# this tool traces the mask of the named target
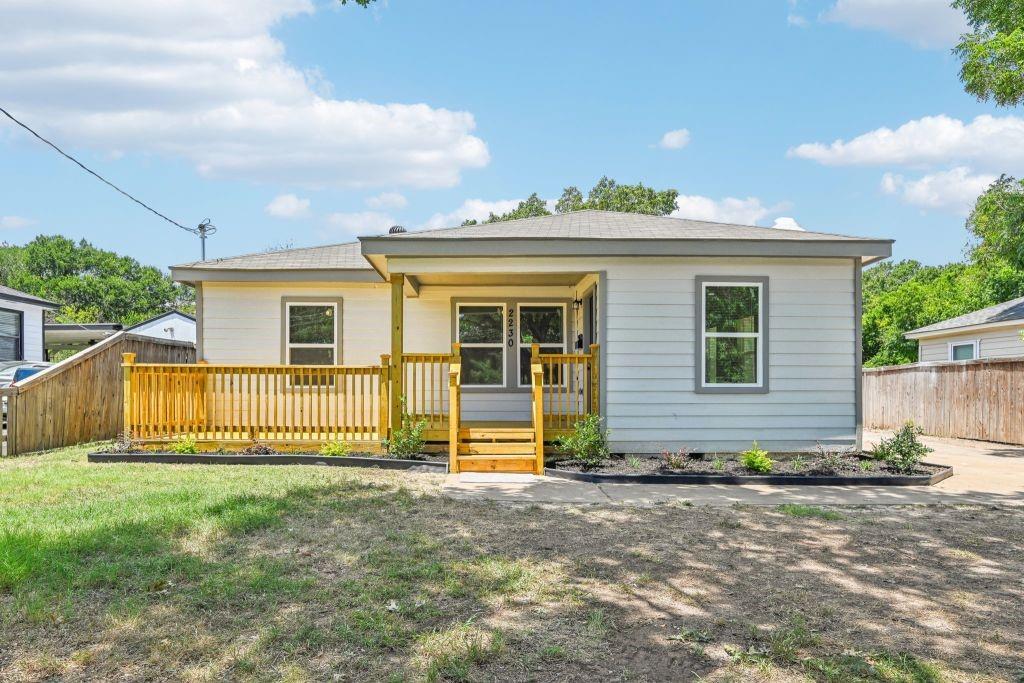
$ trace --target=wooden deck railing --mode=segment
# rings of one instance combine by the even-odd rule
[[[543,375],[543,394],[540,401],[543,405],[545,428],[559,430],[572,429],[577,421],[588,414],[600,413],[599,380],[599,345],[593,344],[586,354],[542,354],[535,343],[532,348],[532,364],[540,364]]]
[[[378,441],[385,432],[388,421],[388,357],[383,357],[381,366],[282,366],[139,364],[134,362],[134,354],[124,354],[124,404],[125,428],[140,440],[161,440],[187,435],[208,441],[239,441],[262,440],[284,442],[313,440]]]
[[[543,398],[544,372],[542,363],[531,362],[532,422],[534,430],[535,460],[535,474],[544,475],[544,419]],[[534,355],[536,359],[536,351]]]
[[[449,459],[449,471],[458,473],[458,446],[460,441],[461,413],[461,361],[457,356],[449,365],[449,379],[448,386],[449,390],[450,414],[448,422]]]
[[[403,394],[406,398],[408,413],[427,423],[427,430],[442,430],[447,428],[449,405],[449,387],[448,382],[450,365],[459,355],[459,345],[454,343],[452,353],[403,353],[401,359]]]

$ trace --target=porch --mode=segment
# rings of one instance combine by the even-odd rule
[[[543,472],[545,448],[587,414],[599,412],[599,347],[595,344],[583,353],[542,354],[537,343],[530,348],[530,420],[464,420],[463,357],[458,342],[448,353],[399,353],[397,360],[390,354],[381,355],[379,364],[363,366],[318,365],[314,366],[284,365],[174,364],[136,363],[134,354],[123,354],[124,425],[136,440],[148,444],[166,443],[185,436],[195,438],[202,448],[237,447],[258,441],[287,449],[314,448],[327,441],[343,441],[362,451],[380,452],[381,442],[402,426],[402,419],[425,423],[424,437],[429,450],[448,451],[450,471]]]

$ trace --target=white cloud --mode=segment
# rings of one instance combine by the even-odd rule
[[[968,123],[945,115],[938,115],[912,120],[894,130],[883,127],[858,136],[848,141],[836,140],[830,144],[818,143],[806,143],[790,149],[786,155],[812,160],[828,166],[894,164],[914,166],[968,162],[987,168],[1024,168],[1024,119],[1014,116],[980,115]]]
[[[379,194],[365,199],[366,206],[376,209],[403,209],[408,203],[406,197],[399,193],[395,192],[383,192]]]
[[[294,183],[309,187],[454,186],[463,170],[485,166],[490,158],[484,141],[472,134],[475,124],[472,114],[419,104],[380,104],[359,100],[341,100],[330,97],[330,86],[316,70],[304,72],[287,62],[284,45],[270,33],[283,19],[314,12],[314,0],[140,0],[112,5],[84,0],[6,0],[3,11],[4,40],[0,42],[0,88],[13,112],[69,146],[88,147],[103,152],[151,153],[188,160],[205,176]]]
[[[688,145],[690,141],[690,132],[686,128],[668,131],[664,134],[659,142],[659,146],[664,149],[680,149]]]
[[[764,206],[760,199],[755,197],[740,198],[728,197],[719,200],[697,195],[680,195],[677,199],[677,209],[672,215],[677,217],[716,222],[754,225],[771,215],[787,208],[786,203],[769,207]]]
[[[466,199],[461,206],[449,213],[434,213],[420,228],[429,229],[458,226],[466,220],[473,219],[481,221],[489,217],[490,213],[501,214],[516,209],[522,200],[517,199],[490,201],[478,199]]]
[[[775,219],[771,227],[776,229],[785,230],[801,231],[805,230],[794,218],[787,216],[780,216]]]
[[[956,43],[960,35],[969,30],[963,13],[950,7],[949,0],[837,0],[836,4],[821,15],[824,21],[842,23],[854,28],[878,30],[894,35],[919,47],[930,48],[949,48]]]
[[[9,229],[14,230],[26,228],[36,223],[34,220],[28,219],[23,217],[12,215],[7,216],[0,216],[0,229]]]
[[[998,176],[989,174],[973,174],[968,167],[957,167],[949,170],[928,174],[916,179],[908,179],[899,174],[887,173],[882,177],[881,188],[886,194],[897,195],[906,203],[923,208],[947,211],[960,215],[967,215],[977,199]]]
[[[310,200],[306,198],[300,198],[293,194],[283,194],[274,198],[265,208],[265,212],[270,215],[279,218],[291,219],[309,216]]]
[[[807,28],[809,21],[803,16],[798,14],[792,13],[787,14],[787,23],[788,25],[800,28]]]
[[[326,218],[326,227],[318,232],[321,239],[340,242],[349,241],[361,236],[387,233],[390,227],[396,224],[395,220],[390,214],[373,211],[347,213],[343,212],[333,213]]]

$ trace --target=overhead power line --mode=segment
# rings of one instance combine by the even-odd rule
[[[201,240],[201,249],[202,259],[205,260],[205,243],[207,236],[216,232],[216,227],[211,224],[209,219],[206,219],[195,228],[188,227],[174,220],[122,189],[69,154],[64,151],[54,143],[42,136],[26,124],[19,120],[4,108],[0,107],[0,112],[17,125],[54,150],[59,154],[122,195],[167,222],[185,231],[199,236]]]

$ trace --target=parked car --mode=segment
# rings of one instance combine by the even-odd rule
[[[24,379],[46,368],[52,366],[52,363],[46,362],[39,362],[13,361],[0,365],[0,388],[7,387],[16,382]]]

